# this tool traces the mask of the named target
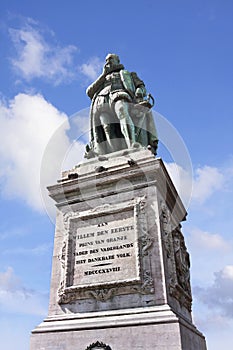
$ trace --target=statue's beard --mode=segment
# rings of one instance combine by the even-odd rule
[[[117,71],[125,68],[124,67],[122,64],[118,63],[114,64],[110,63],[106,63],[104,66],[104,73],[106,74],[110,73],[114,71]]]
[[[106,63],[104,66],[105,71],[108,71],[112,69],[115,65],[109,64],[111,63]]]

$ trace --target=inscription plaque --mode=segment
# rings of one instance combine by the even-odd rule
[[[145,197],[139,197],[127,202],[100,206],[93,209],[82,212],[71,212],[64,214],[64,224],[66,234],[64,238],[60,259],[62,272],[61,286],[58,292],[59,298],[59,303],[68,303],[73,300],[80,299],[94,298],[101,301],[106,300],[113,295],[117,295],[134,293],[147,294],[153,293],[153,281],[151,275],[151,267],[148,252],[152,245],[153,241],[148,232],[145,212],[144,208],[145,204]]]
[[[96,225],[77,228],[76,233],[75,256],[75,263],[74,270],[73,285],[78,286],[85,286],[96,285],[126,281],[134,281],[139,280],[139,265],[137,239],[133,216],[128,218],[120,219],[116,221],[111,221],[111,215],[107,215],[103,217],[104,223]]]

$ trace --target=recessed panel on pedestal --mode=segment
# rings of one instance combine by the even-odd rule
[[[137,198],[128,202],[111,205],[105,205],[82,212],[70,212],[64,215],[64,221],[66,232],[62,252],[60,259],[63,270],[63,277],[60,290],[59,291],[60,303],[68,303],[73,300],[80,299],[96,298],[107,299],[114,295],[137,293],[147,294],[153,291],[151,274],[149,261],[146,252],[151,245],[151,239],[147,232],[146,216],[144,211],[145,197]]]
[[[110,214],[105,215],[100,218],[93,218],[90,223],[84,220],[83,224],[87,226],[82,227],[75,219],[71,225],[75,242],[75,249],[73,258],[74,268],[73,279],[72,283],[74,286],[87,287],[93,285],[97,285],[120,282],[140,280],[139,272],[138,243],[137,231],[135,229],[133,211],[131,210],[124,214],[119,212],[116,219]],[[100,224],[96,222],[101,221]],[[123,217],[127,215],[128,217]]]

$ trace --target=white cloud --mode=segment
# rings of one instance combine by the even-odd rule
[[[16,50],[16,57],[11,60],[12,64],[16,71],[20,76],[28,81],[34,78],[44,78],[58,84],[74,77],[74,69],[72,69],[73,54],[77,49],[75,46],[71,45],[65,47],[61,47],[56,44],[50,43],[44,39],[41,29],[37,27],[30,22],[20,29],[11,28],[9,31],[11,38]]]
[[[232,238],[227,238],[224,231],[215,232],[210,230],[202,230],[198,228],[189,227],[188,221],[184,226],[185,227],[184,232],[186,239],[186,243],[190,254],[191,260],[191,272],[192,284],[193,286],[198,285],[206,288],[213,283],[214,279],[214,271],[218,271],[221,270],[222,266],[231,264],[232,260],[233,248],[233,242]],[[203,217],[202,213],[200,211],[198,214],[202,222]],[[204,221],[203,225],[208,226],[208,222]],[[214,226],[213,219],[210,224]]]
[[[165,163],[166,167],[167,170],[170,176],[179,195],[187,208],[191,199],[192,190],[193,182],[189,172],[188,172],[179,165],[175,163]]]
[[[212,285],[206,288],[196,287],[194,289],[195,296],[211,309],[214,310],[219,310],[221,315],[231,318],[233,318],[233,265],[227,265],[221,270],[215,273],[215,279]]]
[[[221,329],[227,329],[230,325],[230,321],[228,317],[219,314],[219,312],[215,310],[207,310],[203,309],[202,309],[200,313],[200,309],[197,315],[194,315],[194,324],[197,325],[200,330],[203,331],[213,330],[218,331]]]
[[[202,203],[206,200],[216,191],[222,188],[224,181],[224,176],[218,168],[207,166],[203,166],[202,168],[198,168],[195,170],[195,174],[193,188],[192,198],[196,201],[200,203]]]
[[[88,62],[81,65],[80,70],[88,79],[88,80],[92,81],[96,79],[100,73],[102,68],[104,64],[98,57],[92,57]]]
[[[233,281],[233,265],[229,265],[225,266],[223,270],[222,269],[221,274],[222,278],[226,280],[227,279]],[[233,298],[233,295],[232,296]]]
[[[84,144],[78,141],[73,141],[64,158],[64,160],[62,164],[62,168],[66,170],[72,169],[79,161],[83,159],[84,153]],[[75,159],[75,163],[74,161]]]
[[[231,243],[227,241],[220,235],[216,233],[210,233],[196,228],[196,229],[191,230],[191,234],[189,238],[189,242],[192,246],[192,249],[200,250],[218,250],[224,252],[229,251],[231,248]]]
[[[47,310],[46,309],[46,302],[47,296],[25,288],[22,284],[20,280],[15,274],[12,268],[9,266],[5,272],[0,272],[0,301],[1,309],[6,312],[11,313],[11,312],[16,313],[36,315],[45,315]]]
[[[205,288],[201,287],[193,287],[194,307],[194,323],[198,326],[199,330],[203,331],[207,341],[208,349],[218,349],[222,346],[227,349],[232,348],[233,316],[233,265],[227,265],[218,272],[214,274],[214,279],[211,284],[207,285]],[[199,268],[199,274],[203,274],[202,273]]]
[[[206,165],[198,168],[194,170],[194,176],[191,180],[190,174],[183,168],[179,165],[175,163],[166,163],[166,167],[182,200],[184,201],[185,205],[189,204],[190,200],[191,199],[198,204],[202,204],[208,199],[217,191],[218,191],[223,187],[224,181],[229,180],[229,171],[226,171],[228,175],[224,176],[222,170],[215,167],[211,167]]]
[[[80,136],[84,137],[85,140],[88,144],[89,139],[90,123],[90,108],[88,107],[72,115],[70,119],[71,123],[73,123],[74,127],[74,128],[78,129]],[[77,132],[76,130],[75,136],[77,137]]]
[[[0,120],[1,126],[0,135],[1,139],[0,160],[2,165],[0,173],[1,189],[2,193],[7,197],[17,197],[22,199],[29,205],[35,209],[42,210],[42,202],[40,196],[40,174],[41,164],[47,145],[58,128],[60,128],[53,148],[53,152],[49,160],[46,165],[44,180],[46,184],[53,183],[60,176],[62,160],[70,144],[65,131],[69,128],[68,119],[66,115],[58,110],[44,99],[41,95],[34,95],[18,94],[14,99],[10,101],[8,106],[0,104]]]

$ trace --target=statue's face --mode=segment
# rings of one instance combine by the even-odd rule
[[[119,64],[119,61],[118,56],[114,55],[108,55],[106,58],[106,62],[105,67],[111,68]]]

